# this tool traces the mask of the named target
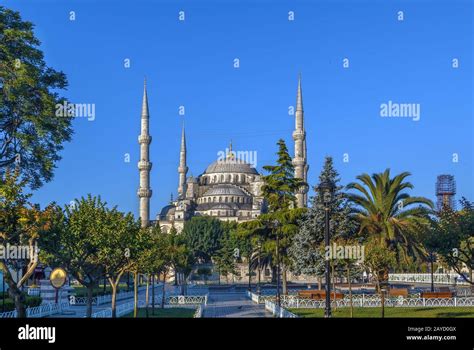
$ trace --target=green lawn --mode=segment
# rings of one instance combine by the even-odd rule
[[[474,307],[409,307],[405,308],[399,307],[385,307],[385,317],[430,318],[447,318],[470,317],[474,318]],[[369,318],[381,317],[381,308],[354,308],[354,317]],[[301,317],[307,318],[322,317],[324,316],[324,309],[288,309],[293,313]],[[350,317],[350,308],[340,308],[336,310],[332,310],[332,316],[338,318]]]
[[[163,309],[159,308],[155,308],[155,312],[152,316],[152,311],[149,307],[149,318],[193,318],[194,314],[197,311],[193,308],[165,308]],[[146,318],[146,311],[143,307],[138,310],[138,318]],[[133,310],[132,312],[121,317],[128,318],[133,318]]]

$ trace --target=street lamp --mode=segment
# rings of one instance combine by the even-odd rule
[[[319,186],[319,191],[323,198],[324,207],[325,211],[325,246],[327,250],[330,245],[330,234],[329,230],[330,214],[330,206],[332,199],[334,191],[335,186],[333,182],[328,180],[322,181]],[[330,318],[331,316],[330,284],[330,264],[329,257],[330,256],[326,255],[325,260],[325,297],[326,301],[325,306],[325,318]]]
[[[258,274],[257,289],[257,293],[260,297],[261,293],[261,241],[259,238],[258,243],[258,247],[257,266]]]
[[[280,223],[277,219],[272,222],[276,235],[276,254],[277,274],[277,278],[276,299],[276,305],[280,307],[281,305],[280,298],[281,300],[280,293],[280,257],[279,236],[279,230],[278,230]]]

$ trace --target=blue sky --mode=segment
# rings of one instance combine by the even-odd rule
[[[343,182],[347,183],[363,172],[380,172],[389,166],[394,173],[410,171],[415,194],[433,199],[436,176],[443,173],[454,174],[459,194],[473,200],[473,33],[471,1],[230,1],[226,2],[208,1],[5,1],[3,5],[20,12],[23,18],[34,23],[49,65],[66,73],[70,86],[64,94],[74,103],[95,103],[96,120],[78,119],[74,121],[75,132],[72,142],[66,144],[53,181],[34,193],[33,200],[44,205],[52,201],[63,204],[88,193],[98,194],[122,210],[137,213],[138,162],[138,143],[143,77],[147,77],[153,141],[151,149],[153,195],[151,205],[153,216],[168,202],[171,191],[176,195],[180,130],[183,117],[178,114],[178,106],[185,105],[189,174],[200,175],[232,139],[236,150],[257,151],[258,167],[274,162],[277,138],[284,138],[293,154],[292,132],[295,118],[288,115],[288,107],[295,104],[298,72],[302,73],[310,184],[316,183],[325,155],[332,155]],[[416,122],[408,118],[381,118],[379,112],[381,103],[392,102],[420,104],[421,118]],[[179,10],[185,11],[185,22],[177,20]],[[288,21],[288,11],[295,11],[295,21]],[[404,11],[404,21],[397,21],[397,11]],[[240,59],[240,69],[233,68],[234,58]],[[453,58],[459,59],[459,68],[452,69]],[[349,69],[343,68],[343,58],[349,58]],[[75,11],[76,21],[69,21],[70,11]],[[349,163],[343,163],[343,153],[349,153]],[[131,68],[123,68],[127,57],[131,63]],[[132,157],[129,163],[123,161],[126,153]],[[458,154],[459,162],[453,162],[453,153]]]

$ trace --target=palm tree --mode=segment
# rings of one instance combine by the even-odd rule
[[[398,262],[402,261],[408,263],[410,256],[417,258],[425,255],[423,248],[416,236],[424,226],[429,224],[429,215],[434,207],[432,201],[423,197],[412,197],[404,190],[413,189],[413,184],[404,180],[412,174],[407,171],[390,178],[390,169],[386,169],[383,173],[376,173],[371,176],[363,174],[356,177],[361,183],[350,183],[347,188],[359,191],[361,193],[349,193],[347,198],[358,206],[353,211],[360,224],[360,233],[368,237],[378,239],[380,245],[394,251]]]

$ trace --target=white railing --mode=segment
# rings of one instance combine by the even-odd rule
[[[418,307],[422,306],[431,307],[457,307],[474,306],[474,297],[433,298],[411,298],[398,297],[394,298],[385,298],[385,306],[394,307]],[[325,300],[317,300],[287,297],[281,299],[282,306],[289,308],[325,308]],[[370,295],[354,298],[353,297],[352,304],[355,307],[380,307],[382,303],[379,296]],[[345,298],[340,300],[331,301],[331,305],[334,307],[350,307],[350,298]]]
[[[63,309],[69,309],[69,302],[63,302],[61,303],[50,303],[44,304],[34,307],[30,307],[26,309],[26,318],[40,318],[49,316],[61,313]],[[17,318],[17,311],[15,310],[3,313],[0,313],[0,318]]]
[[[270,312],[276,317],[281,318],[297,318],[298,316],[294,314],[289,311],[284,307],[276,305],[276,303],[272,301],[266,299],[265,304],[265,309]]]
[[[103,295],[92,298],[92,304],[97,306],[102,305],[107,303],[111,303],[112,299],[112,294],[106,294],[108,295]],[[78,297],[74,295],[69,295],[69,301],[70,305],[86,305],[88,297]],[[130,291],[126,292],[121,292],[117,293],[116,297],[116,301],[118,301],[134,297],[134,291]],[[138,293],[146,289],[146,285],[138,288]]]
[[[389,282],[396,282],[419,283],[431,283],[431,274],[427,273],[397,273],[393,274],[389,274]],[[435,273],[433,276],[433,281],[435,284],[458,285],[469,285],[459,274],[453,273],[449,273],[443,274],[439,273]]]
[[[166,298],[166,306],[178,305],[189,306],[197,305],[199,307],[193,317],[201,317],[203,310],[204,306],[207,305],[208,295],[200,296],[180,296],[170,296]],[[134,301],[133,301],[118,305],[116,308],[116,316],[119,317],[132,311],[134,307]],[[92,314],[91,318],[108,318],[112,317],[112,308],[108,308]],[[146,301],[142,299],[138,301],[138,307],[142,308],[146,306]],[[155,302],[157,302],[157,299],[161,301],[161,296],[157,295],[159,296],[155,296]]]
[[[116,306],[116,317],[120,317],[126,314],[131,312],[134,308],[134,301],[124,303]],[[112,316],[112,308],[108,308],[92,314],[91,317],[94,318],[111,318]],[[143,300],[138,300],[138,308],[142,308],[145,307],[145,301]]]
[[[166,303],[172,305],[200,305],[202,304],[207,305],[208,295],[178,295],[176,296],[170,296],[166,298]]]
[[[27,293],[28,295],[33,296],[40,296],[40,288],[28,288]]]
[[[260,304],[264,304],[265,302],[265,301],[269,300],[271,301],[275,299],[275,294],[259,295],[250,291],[246,291],[246,293],[247,297],[253,301],[255,303]]]

